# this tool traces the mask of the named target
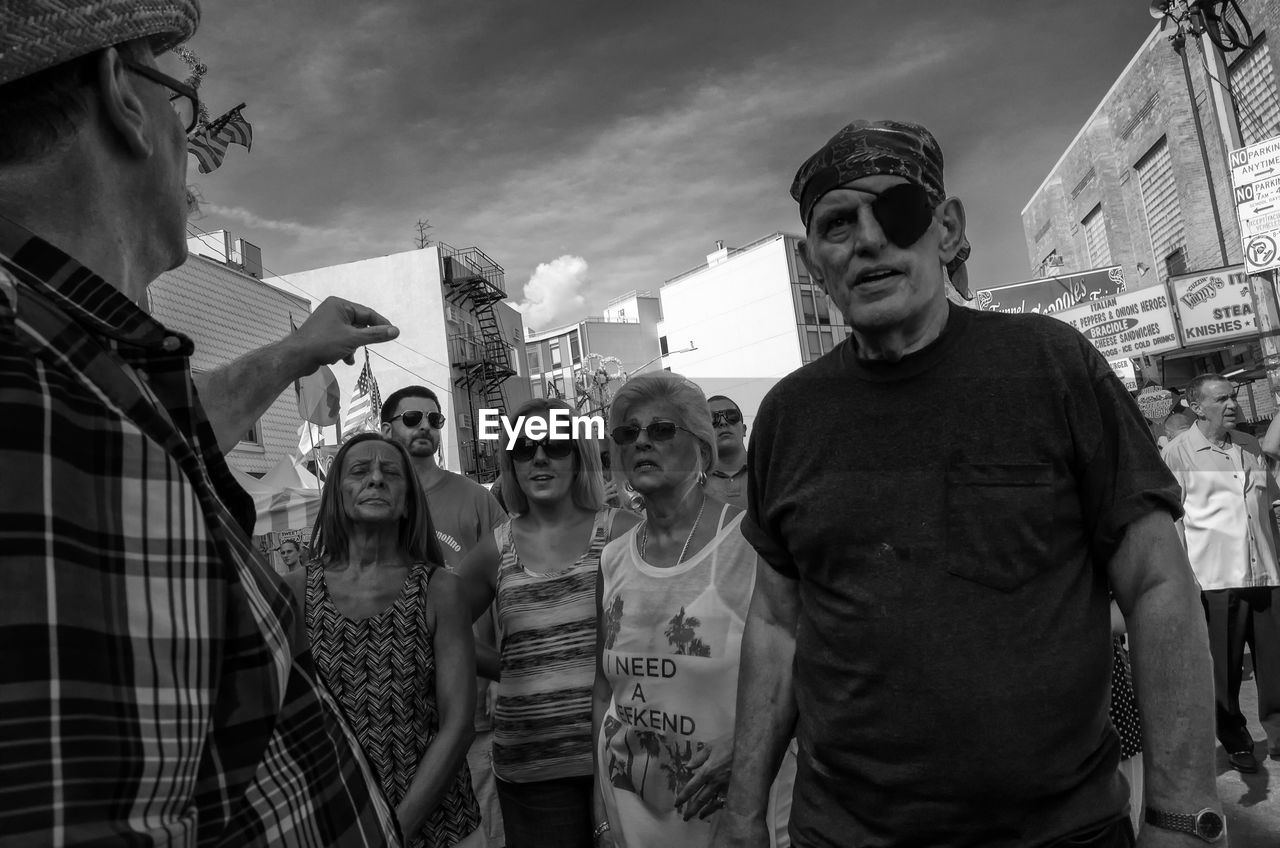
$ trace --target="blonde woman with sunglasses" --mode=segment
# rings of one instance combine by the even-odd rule
[[[627,511],[606,507],[598,440],[589,437],[532,439],[524,434],[499,455],[502,495],[514,517],[498,527],[463,562],[460,571],[473,616],[481,614],[496,599],[500,675],[494,707],[493,763],[508,848],[591,848],[593,820],[591,697],[595,666],[596,618],[595,590],[601,552],[609,541],[634,526],[638,519]],[[554,410],[574,411],[566,402],[537,398],[516,409],[513,421],[550,421]]]
[[[703,391],[681,375],[658,371],[633,378],[618,391],[610,411],[613,466],[645,500],[645,520],[605,549],[601,563],[597,610],[600,617],[597,671],[593,698],[597,788],[595,831],[598,846],[701,848],[710,845],[715,816],[723,807],[730,776],[741,641],[757,568],[757,555],[739,532],[743,510],[709,496],[703,486],[717,456],[711,415]],[[795,764],[790,757],[767,812],[779,845],[785,845],[790,776]]]

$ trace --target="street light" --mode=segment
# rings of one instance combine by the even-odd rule
[[[697,350],[696,346],[691,340],[689,346],[683,349],[672,351],[659,355],[648,361],[631,372],[624,375],[628,378],[633,374],[638,374],[650,365],[666,356],[680,354]]]

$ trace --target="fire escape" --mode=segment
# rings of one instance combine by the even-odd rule
[[[472,437],[469,444],[459,446],[470,452],[474,472],[479,482],[489,482],[496,477],[495,457],[488,443],[482,444],[475,436],[478,424],[474,399],[478,394],[482,401],[482,408],[498,410],[500,415],[505,413],[504,382],[516,373],[512,367],[509,344],[504,338],[493,305],[506,298],[503,269],[478,248],[456,249],[440,243],[444,295],[446,302],[460,310],[474,313],[479,329],[478,335],[463,333],[449,337],[450,363],[455,372],[454,385],[466,391],[469,417],[472,423]]]

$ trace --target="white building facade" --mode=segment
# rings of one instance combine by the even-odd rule
[[[633,375],[649,368],[657,368],[662,355],[658,331],[661,314],[660,300],[654,293],[633,291],[612,300],[603,310],[603,314],[527,335],[525,345],[529,368],[528,384],[532,397],[555,397],[584,400],[579,409],[597,412],[601,394],[582,390],[583,371],[598,363],[597,358],[616,358],[617,364],[611,364],[610,373],[622,372]],[[616,390],[621,382],[610,381],[609,389]]]
[[[364,304],[382,314],[401,330],[397,340],[370,348],[370,366],[384,399],[397,389],[412,384],[424,385],[437,394],[448,421],[442,444],[444,466],[488,483],[496,472],[496,443],[475,439],[480,408],[510,409],[529,397],[527,379],[512,379],[528,373],[524,358],[522,316],[503,301],[506,297],[502,268],[476,248],[457,249],[438,244],[419,249],[291,274],[272,281],[309,295],[316,305],[331,295]],[[332,365],[341,389],[344,410],[349,402],[364,361],[361,355],[354,366]]]
[[[727,248],[718,243],[716,251],[708,255],[706,263],[668,280],[659,291],[662,313],[659,342],[663,354],[663,367],[693,379],[708,396],[719,394],[730,397],[739,405],[749,426],[764,396],[781,377],[828,352],[849,334],[843,317],[823,291],[812,282],[797,252],[801,236],[778,232],[740,248]]]

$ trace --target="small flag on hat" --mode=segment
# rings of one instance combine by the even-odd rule
[[[210,173],[220,166],[230,144],[239,144],[249,150],[252,143],[252,127],[240,112],[246,104],[240,104],[188,139],[188,150],[197,157],[200,173]]]

